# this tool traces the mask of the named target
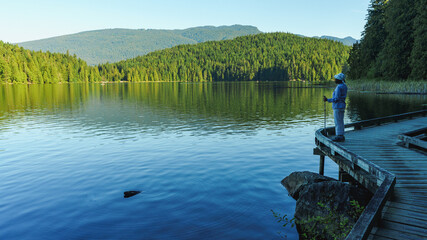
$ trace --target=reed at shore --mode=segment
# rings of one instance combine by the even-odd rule
[[[390,81],[371,79],[360,79],[356,80],[346,80],[347,84],[350,89],[360,91],[368,91],[380,93],[399,94],[427,94],[427,80],[417,80],[419,81],[412,80],[394,81]]]

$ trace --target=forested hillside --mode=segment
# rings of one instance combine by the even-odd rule
[[[388,80],[427,79],[427,0],[372,0],[368,10],[367,21],[360,43],[354,45],[349,58],[350,71],[349,76],[356,79],[363,78],[378,78]]]
[[[0,41],[0,83],[47,83],[70,82],[84,82],[99,81],[101,78],[97,67],[90,67],[82,60],[68,54],[50,53],[38,52],[27,50],[16,45],[7,44]]]
[[[84,60],[91,65],[109,62],[115,62],[139,56],[144,55],[150,52],[167,48],[182,44],[193,44],[208,41],[231,39],[240,36],[261,33],[256,27],[250,26],[234,25],[216,27],[210,26],[190,28],[182,30],[167,30],[145,29],[131,30],[133,29],[110,29],[91,31],[39,40],[20,43],[18,45],[28,49],[38,51],[38,50],[62,53],[70,52],[70,54],[75,54],[80,58]]]
[[[142,81],[249,81],[253,80],[262,81],[278,81],[297,80],[320,81],[332,79],[333,75],[339,72],[346,63],[350,47],[334,41],[329,40],[301,37],[286,33],[268,33],[241,37],[232,40],[214,41],[195,44],[182,45],[154,52],[147,55],[124,61],[92,67],[87,65],[85,61],[69,54],[65,54],[26,50],[16,45],[0,42],[0,82],[23,83],[91,82],[102,81],[114,82],[121,81],[137,82]]]
[[[259,81],[274,80],[278,81],[295,80],[321,81],[333,79],[333,75],[341,71],[347,60],[350,47],[334,41],[329,40],[301,37],[286,33],[267,33],[241,37],[231,40],[201,43],[196,45],[182,45],[148,54],[148,55],[112,64],[99,65],[99,70],[102,76],[108,81],[240,81],[255,80]]]

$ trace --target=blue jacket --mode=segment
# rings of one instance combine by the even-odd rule
[[[332,108],[335,109],[345,109],[346,105],[345,101],[347,94],[347,88],[346,84],[342,83],[340,83],[336,88],[333,93],[333,97],[329,99],[327,99],[327,101],[332,103]]]

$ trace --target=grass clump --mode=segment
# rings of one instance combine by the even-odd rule
[[[371,79],[360,79],[358,80],[348,80],[347,83],[350,89],[354,90],[363,91],[370,91],[379,93],[400,94],[427,94],[427,81],[425,80],[417,81],[413,80],[395,81],[390,81]]]
[[[328,206],[320,202],[316,204],[327,211],[326,216],[313,216],[305,220],[298,220],[294,218],[288,218],[287,215],[281,215],[271,210],[276,220],[284,227],[289,226],[294,227],[296,226],[300,235],[300,239],[309,240],[331,239],[336,240],[340,240],[345,239],[364,210],[364,207],[359,204],[359,202],[354,200],[350,201],[351,209],[348,213],[349,218],[343,214],[338,214],[336,209],[332,209]],[[280,232],[278,233],[282,238],[287,239],[287,236]]]

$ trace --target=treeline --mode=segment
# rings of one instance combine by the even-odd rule
[[[16,45],[4,43],[0,41],[0,83],[36,83],[40,84],[47,83],[76,82],[94,82],[102,79],[97,67],[90,67],[83,60],[79,59],[74,55],[45,52],[38,51],[38,52],[27,50]]]
[[[259,81],[272,80],[279,81],[296,80],[320,81],[333,79],[333,75],[341,71],[347,60],[350,48],[338,42],[327,40],[302,37],[286,33],[267,33],[241,37],[231,40],[206,42],[195,45],[182,45],[160,51],[154,52],[144,56],[111,64],[99,65],[99,72],[109,81],[129,81],[133,82],[146,81],[250,81],[255,80]]]
[[[368,10],[367,21],[360,43],[355,44],[350,53],[349,62],[350,68],[349,77],[356,79],[365,78],[377,78],[389,80],[423,79],[427,79],[427,0],[372,0]]]
[[[305,80],[314,82],[333,79],[333,75],[341,71],[347,60],[350,48],[338,42],[329,40],[301,37],[286,33],[268,33],[241,37],[232,40],[216,41],[207,42],[194,45],[182,45],[167,49],[154,52],[147,55],[115,63],[99,65],[95,67],[88,66],[83,60],[69,54],[36,52],[24,49],[17,46],[0,42],[0,82],[13,83],[48,83],[71,82],[89,82],[106,81],[110,82],[127,81],[132,82],[151,81],[267,81]]]

